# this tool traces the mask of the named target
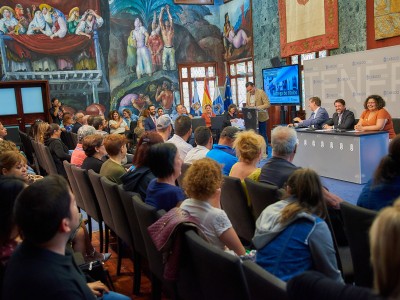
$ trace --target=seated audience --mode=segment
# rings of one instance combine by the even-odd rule
[[[34,140],[39,143],[44,144],[44,135],[48,128],[49,128],[49,124],[48,123],[41,120],[36,120],[32,126],[29,132],[29,136]]]
[[[175,121],[175,126],[174,124],[175,132],[175,133],[172,138],[167,141],[167,143],[171,143],[175,145],[178,149],[181,160],[184,161],[185,158],[187,154],[193,147],[193,146],[188,143],[187,142],[190,137],[192,133],[192,126],[190,118],[187,116],[183,115],[178,117]]]
[[[228,176],[230,172],[232,167],[238,160],[235,151],[232,147],[239,129],[235,127],[231,126],[227,126],[222,130],[218,144],[214,144],[212,149],[207,153],[206,157],[210,158],[216,161],[222,165],[222,169],[223,175]]]
[[[191,119],[194,117],[189,113],[188,112],[186,107],[184,106],[182,106],[182,114],[189,117]]]
[[[107,154],[104,144],[104,136],[97,134],[92,134],[94,135],[89,135],[83,138],[82,147],[85,153],[86,157],[83,162],[81,168],[88,170],[92,169],[94,172],[99,173],[102,165],[105,162],[101,159]]]
[[[62,132],[58,124],[52,123],[49,127],[45,134],[44,139],[44,143],[49,149],[57,169],[58,174],[62,175],[65,177],[67,176],[63,164],[63,160],[71,161],[71,156],[69,153],[68,147],[62,142],[60,137]]]
[[[71,192],[65,179],[59,176],[50,176],[36,182],[22,191],[16,200],[14,210],[16,224],[19,228],[24,239],[20,246],[15,251],[8,263],[4,278],[4,282],[7,287],[3,292],[3,299],[7,300],[12,299],[92,299],[110,293],[105,299],[130,299],[121,295],[109,292],[107,286],[99,281],[87,283],[86,278],[77,266],[70,251],[66,250],[66,244],[72,232],[79,226],[80,220],[74,196]]]
[[[77,135],[78,135],[78,142],[75,149],[73,151],[71,155],[71,164],[73,164],[78,167],[81,167],[82,163],[86,159],[86,155],[82,147],[82,142],[84,138],[85,137],[96,133],[96,131],[94,127],[88,125],[84,125],[79,128]]]
[[[324,129],[330,129],[349,130],[353,129],[353,127],[355,120],[354,113],[351,111],[346,109],[345,102],[343,99],[338,99],[334,101],[335,111],[336,111],[333,115],[323,126]]]
[[[329,119],[329,116],[326,110],[326,109],[321,107],[321,101],[319,97],[312,97],[309,99],[308,106],[312,112],[309,118],[305,120],[303,120],[298,117],[294,118],[293,121],[298,123],[293,124],[289,124],[289,126],[308,127],[313,127],[317,129],[321,129],[323,124]]]
[[[247,189],[245,184],[244,179],[247,178],[258,181],[261,171],[261,169],[257,167],[258,162],[260,161],[262,157],[266,155],[266,146],[265,139],[260,135],[256,133],[253,130],[240,132],[236,135],[236,138],[233,144],[233,148],[236,152],[239,161],[232,166],[229,176],[236,177],[240,179],[247,195],[247,199],[249,206],[251,205],[249,196],[247,194]]]
[[[321,181],[317,173],[310,169],[298,169],[288,178],[286,191],[289,197],[266,207],[257,220],[253,243],[257,250],[256,263],[272,274],[285,281],[307,270],[316,270],[337,281],[342,282],[341,274],[338,268],[331,234],[327,225],[323,219],[324,215],[324,204]]]
[[[363,104],[365,109],[362,113],[358,122],[353,128],[359,131],[378,131],[383,130],[389,132],[389,139],[393,139],[396,134],[395,134],[391,115],[387,112],[384,108],[386,104],[384,99],[378,95],[369,95]]]
[[[159,133],[161,135],[164,141],[164,142],[170,139],[171,134],[172,130],[172,123],[171,118],[167,115],[162,115],[158,117],[156,122],[157,124],[156,129],[158,134]]]
[[[400,235],[400,199],[398,199],[392,207],[387,207],[382,210],[374,221],[370,230],[370,238],[371,260],[374,277],[374,290],[362,287],[351,285],[343,285],[332,280],[317,272],[307,272],[291,279],[288,283],[287,288],[289,299],[298,300],[334,300],[338,299],[343,300],[357,300],[372,299],[376,300],[391,299],[400,299],[400,257],[398,254],[400,251],[400,243],[397,242]]]
[[[237,117],[237,107],[235,104],[231,104],[228,106],[228,110],[225,112],[224,113],[223,128],[227,127],[228,126],[232,126],[232,120],[235,120]]]
[[[84,125],[84,114],[81,112],[79,112],[75,114],[75,122],[71,131],[76,134],[81,126]]]
[[[126,173],[125,168],[120,164],[125,157],[127,152],[126,141],[125,136],[116,134],[110,134],[104,138],[104,144],[107,154],[108,152],[109,159],[105,162],[103,164],[100,170],[100,175],[106,177],[111,181],[121,185],[122,182],[120,177]]]
[[[37,180],[42,179],[42,176],[33,174],[29,174],[27,170],[27,160],[25,156],[18,152],[18,150],[14,151],[5,151],[0,154],[0,175],[15,176],[24,180],[26,184],[30,184]]]
[[[197,160],[204,158],[205,158],[207,153],[212,149],[213,141],[212,134],[209,128],[205,126],[201,126],[197,127],[194,134],[194,138],[197,146],[191,149],[187,154],[185,158],[184,163],[186,163],[190,164]]]
[[[131,128],[131,122],[135,122],[139,119],[138,118],[135,114],[132,114],[131,110],[128,108],[124,108],[122,112],[123,118],[129,128]]]
[[[119,114],[117,110],[114,110],[110,112],[110,119],[109,123],[110,131],[111,134],[124,134],[126,133],[124,132],[129,130],[129,128],[124,120]]]
[[[215,117],[216,116],[212,109],[212,106],[209,104],[208,104],[204,106],[205,113],[204,111],[204,114],[203,112],[201,117],[204,119],[205,119],[206,126],[209,128],[211,128],[211,117]]]
[[[63,119],[63,126],[67,132],[71,132],[74,124],[74,121],[72,115],[69,113],[65,113]]]
[[[158,107],[157,110],[157,119],[163,115],[164,115],[164,111],[162,107]]]
[[[232,226],[230,221],[225,211],[221,209],[220,201],[222,178],[221,168],[215,161],[208,158],[204,158],[199,160],[194,161],[185,174],[183,181],[183,187],[189,198],[182,202],[181,208],[185,210],[198,219],[202,230],[212,244],[224,250],[227,248],[233,251],[239,256],[245,254],[245,250],[239,239],[238,235]]]
[[[400,135],[398,135],[389,143],[389,154],[382,158],[374,174],[374,178],[369,180],[363,188],[361,193],[358,198],[357,205],[369,209],[377,211],[387,206],[392,205],[393,201],[400,196]]]
[[[135,155],[134,155],[132,163],[133,165],[129,171],[120,178],[123,184],[123,188],[128,191],[139,193],[143,201],[146,199],[146,192],[149,184],[155,177],[151,171],[149,167],[148,153],[151,146],[160,143],[164,142],[162,137],[158,133],[154,132],[145,132],[143,136],[140,139],[138,143]]]
[[[148,107],[149,115],[145,120],[144,123],[145,131],[156,131],[156,109],[154,105],[151,105]]]
[[[186,198],[182,189],[175,184],[177,179],[181,173],[182,160],[180,157],[177,147],[171,143],[159,143],[150,147],[148,155],[148,161],[151,172],[155,175],[156,179],[153,179],[148,186],[146,194],[146,203],[157,208],[157,210],[163,209],[168,212],[171,208],[179,206],[182,201]]]
[[[99,134],[105,136],[109,134],[106,130],[107,128],[107,122],[104,117],[105,116],[96,116],[93,121],[93,126],[96,131],[96,134]]]
[[[5,139],[5,138],[7,135],[7,130],[0,121],[0,141]]]

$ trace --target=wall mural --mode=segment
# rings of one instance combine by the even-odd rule
[[[233,0],[227,4],[205,5],[176,5],[173,0],[88,0],[84,1],[74,0],[64,1],[56,0],[44,2],[22,0],[17,4],[10,0],[5,0],[0,10],[0,28],[1,76],[2,80],[23,80],[46,79],[50,80],[51,96],[59,98],[67,107],[73,113],[79,110],[94,114],[105,110],[130,108],[136,116],[151,103],[164,107],[167,113],[173,113],[175,105],[180,102],[180,91],[177,64],[187,62],[217,62],[220,66],[226,60],[250,57],[252,53],[251,13],[249,7],[249,0]]]

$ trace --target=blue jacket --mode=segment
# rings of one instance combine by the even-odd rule
[[[314,118],[313,114],[307,119],[303,121],[302,121],[300,125],[303,127],[308,127],[314,125],[315,128],[320,129],[321,129],[323,124],[329,119],[329,116],[325,108],[319,107],[319,108]]]
[[[224,175],[229,176],[230,171],[232,167],[238,160],[235,154],[235,152],[231,147],[224,145],[214,144],[212,149],[207,153],[206,157],[210,158],[214,160],[223,165],[223,169],[222,170]]]
[[[156,125],[153,121],[151,117],[149,117],[145,119],[144,123],[145,131],[156,131]]]

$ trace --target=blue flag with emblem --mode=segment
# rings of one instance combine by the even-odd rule
[[[193,116],[201,116],[202,114],[201,104],[197,90],[197,82],[194,78],[194,89],[193,96],[191,101],[190,110],[190,114]]]
[[[226,78],[225,88],[224,105],[224,110],[227,111],[228,111],[228,109],[229,105],[233,104],[232,98],[232,94],[230,78],[227,75]]]
[[[225,109],[224,108],[224,103],[223,101],[218,87],[216,83],[215,87],[214,92],[215,90],[215,94],[213,102],[213,111],[216,115],[220,115],[224,113]]]

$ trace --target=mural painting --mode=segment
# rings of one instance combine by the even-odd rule
[[[85,1],[71,0],[66,2],[57,0],[42,2],[22,0],[16,5],[14,1],[6,0],[0,10],[0,45],[2,66],[1,71],[2,80],[49,79],[52,97],[58,97],[72,113],[81,110],[87,113],[96,113],[116,109],[121,113],[124,108],[129,108],[136,117],[150,104],[164,108],[165,113],[174,114],[176,105],[181,101],[181,88],[179,84],[178,63],[217,62],[220,77],[224,77],[224,61],[252,56],[251,27],[251,12],[249,8],[249,0],[233,0],[227,4],[201,5],[176,5],[173,0],[91,0]]]

